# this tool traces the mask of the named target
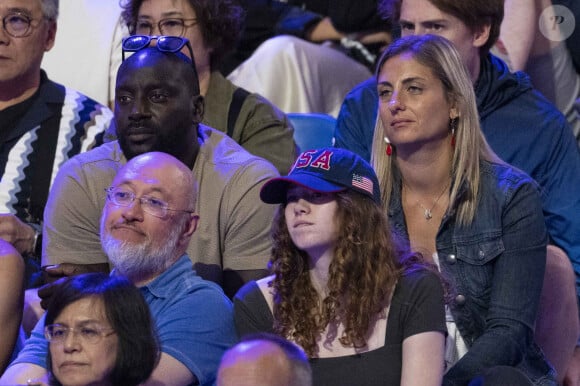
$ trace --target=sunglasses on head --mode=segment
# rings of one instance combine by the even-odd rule
[[[152,41],[156,39],[156,43],[155,47],[160,51],[174,53],[181,51],[184,46],[188,48],[192,65],[194,70],[197,74],[193,52],[188,39],[183,37],[173,36],[159,36],[137,35],[133,35],[124,39],[122,43],[122,60],[125,61],[125,52],[136,52],[150,46]]]

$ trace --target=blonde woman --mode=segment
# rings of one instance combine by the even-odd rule
[[[491,151],[480,130],[473,87],[457,51],[445,38],[429,35],[408,37],[398,40],[385,51],[377,66],[377,85],[379,96],[379,117],[373,141],[372,162],[380,181],[383,202],[388,209],[389,222],[394,232],[409,243],[411,248],[436,263],[453,290],[447,316],[449,332],[446,357],[448,368],[443,384],[456,385],[466,384],[490,368],[510,385],[550,384],[554,382],[553,371],[533,339],[534,325],[544,276],[547,236],[537,184],[524,173],[504,163]]]

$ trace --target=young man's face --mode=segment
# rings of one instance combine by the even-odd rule
[[[399,24],[400,22],[402,36],[432,34],[444,37],[451,41],[461,56],[470,73],[472,80],[476,81],[480,58],[479,48],[487,41],[489,34],[489,26],[486,27],[484,31],[473,31],[459,19],[452,15],[445,13],[440,10],[428,0],[402,0]]]

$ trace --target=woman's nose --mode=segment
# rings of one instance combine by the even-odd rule
[[[306,213],[309,211],[309,202],[303,198],[301,198],[297,200],[295,204],[294,209],[295,214]]]
[[[393,113],[404,108],[404,106],[401,100],[400,96],[398,92],[394,92],[389,101],[388,102],[388,106],[389,110]]]
[[[69,331],[63,342],[63,347],[65,352],[69,352],[73,351],[81,349],[80,348],[79,337],[73,331]]]

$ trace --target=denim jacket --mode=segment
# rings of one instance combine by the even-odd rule
[[[537,185],[530,177],[508,165],[500,165],[482,161],[480,165],[481,182],[479,200],[473,221],[470,225],[462,226],[456,222],[456,206],[450,209],[443,218],[436,237],[436,246],[443,277],[451,284],[452,300],[449,305],[456,324],[469,349],[468,353],[449,369],[444,378],[444,385],[464,385],[484,369],[497,365],[515,366],[521,370],[536,384],[547,385],[552,384],[553,371],[533,339],[534,327],[545,270],[547,234]],[[395,233],[408,240],[405,218],[401,203],[400,183],[393,191],[388,213],[391,226]],[[466,192],[465,188],[460,194],[459,201]]]

